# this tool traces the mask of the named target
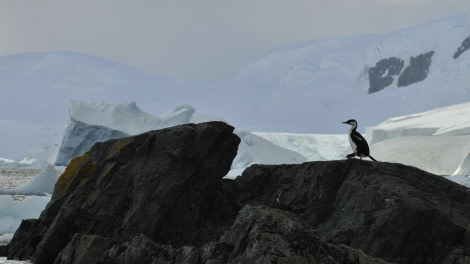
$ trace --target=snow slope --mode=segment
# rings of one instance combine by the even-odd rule
[[[241,175],[244,170],[251,165],[256,164],[296,164],[304,162],[308,159],[294,150],[290,150],[263,138],[253,133],[245,131],[234,131],[240,137],[241,141],[238,148],[238,152],[233,162],[230,170],[225,178],[233,179]]]
[[[351,152],[347,134],[346,134],[349,128],[345,127],[345,133],[341,135],[331,134],[333,135],[321,134],[304,134],[282,133],[277,133],[255,132],[254,134],[282,147],[299,153],[303,155],[309,161],[333,160],[342,159]]]
[[[410,136],[398,137],[382,141],[371,146],[371,153],[377,160],[389,162],[396,162],[417,167],[432,173],[440,175],[451,175],[458,168],[459,164],[467,155],[470,150],[470,134],[463,136]]]
[[[467,155],[463,158],[459,165],[452,175],[455,176],[462,175],[466,176],[470,176],[470,150]]]
[[[470,135],[470,103],[466,103],[458,104],[409,115],[391,118],[374,127],[366,129],[371,144],[395,137],[412,136],[420,136],[443,135],[451,136],[460,135]]]
[[[397,162],[418,167],[427,171],[437,174],[445,175],[466,174],[470,171],[470,163],[464,162],[470,151],[470,103],[463,103],[414,114],[391,118],[383,122],[376,126],[367,129],[367,137],[371,145],[371,151],[376,158],[383,161]]]

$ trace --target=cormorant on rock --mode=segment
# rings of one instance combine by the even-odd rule
[[[369,147],[367,142],[365,139],[360,133],[356,131],[357,125],[357,121],[353,119],[349,120],[341,123],[343,123],[351,125],[351,128],[349,132],[349,140],[353,153],[347,155],[347,158],[358,156],[362,159],[362,157],[368,157],[374,161],[376,161],[370,154]]]

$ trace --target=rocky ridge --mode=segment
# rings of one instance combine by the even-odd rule
[[[196,125],[188,124],[95,144],[88,152],[72,161],[57,183],[51,201],[38,219],[24,220],[6,250],[9,259],[30,259],[36,264],[47,263],[468,263],[470,259],[470,190],[433,174],[399,164],[353,160],[314,162],[292,165],[253,165],[235,180],[222,180],[237,152],[240,140],[233,132],[233,127],[221,122],[210,122]]]

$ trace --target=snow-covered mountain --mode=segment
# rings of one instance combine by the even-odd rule
[[[470,40],[470,14],[463,14],[401,31],[379,35],[365,35],[310,41],[280,47],[264,57],[247,64],[232,78],[215,81],[183,81],[171,80],[88,55],[66,52],[18,54],[0,57],[0,106],[0,120],[31,121],[46,123],[63,124],[67,118],[66,111],[68,102],[73,99],[90,102],[115,102],[134,101],[153,115],[159,115],[178,105],[190,104],[201,114],[220,116],[239,129],[253,131],[319,133],[338,133],[344,131],[340,122],[352,118],[357,119],[363,127],[375,125],[387,118],[419,112],[470,100],[469,82],[470,54],[467,50]]]
[[[240,82],[247,85],[255,79],[258,87],[270,87],[265,90],[271,96],[265,96],[260,103],[276,120],[292,120],[286,123],[304,123],[301,129],[319,133],[336,133],[343,127],[338,123],[351,117],[357,119],[364,127],[374,125],[390,117],[415,113],[470,100],[469,73],[470,53],[464,52],[454,58],[457,51],[464,51],[470,34],[470,16],[466,14],[401,31],[383,35],[356,36],[308,42],[280,48],[274,51],[263,59],[252,63],[241,70],[239,77]]]

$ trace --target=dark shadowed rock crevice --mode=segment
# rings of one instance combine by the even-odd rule
[[[470,49],[470,37],[468,37],[462,41],[461,45],[456,51],[453,56],[454,59],[456,59],[458,58],[465,52],[469,49]]]
[[[35,263],[293,263],[463,263],[469,262],[470,236],[470,193],[468,189],[442,178],[411,167],[391,163],[371,162],[354,159],[337,161],[311,162],[294,165],[253,165],[235,180],[222,180],[236,154],[240,139],[232,132],[234,128],[220,121],[195,125],[191,124],[145,133],[137,136],[95,144],[90,151],[72,161],[57,183],[51,201],[38,220],[24,220],[7,249],[7,257],[15,259],[30,259]]]
[[[435,51],[429,51],[429,52],[421,54],[415,57],[411,57],[409,65],[404,69],[402,73],[398,79],[397,85],[398,87],[407,86],[414,83],[419,82],[423,80],[427,77],[432,60],[432,56],[434,55]]]
[[[391,57],[389,58],[383,59],[377,62],[375,66],[370,68],[368,72],[369,76],[369,93],[373,93],[381,90],[387,87],[393,83],[394,77],[400,74],[404,66],[404,60],[399,58]]]
[[[427,78],[432,61],[435,51],[430,51],[414,57],[410,57],[408,65],[404,68],[405,62],[403,59],[395,57],[385,58],[377,62],[375,66],[369,68],[368,72],[369,86],[368,93],[375,93],[393,84],[396,77],[397,81],[396,83],[397,87],[404,87],[424,80]],[[464,48],[458,48],[463,52]]]

